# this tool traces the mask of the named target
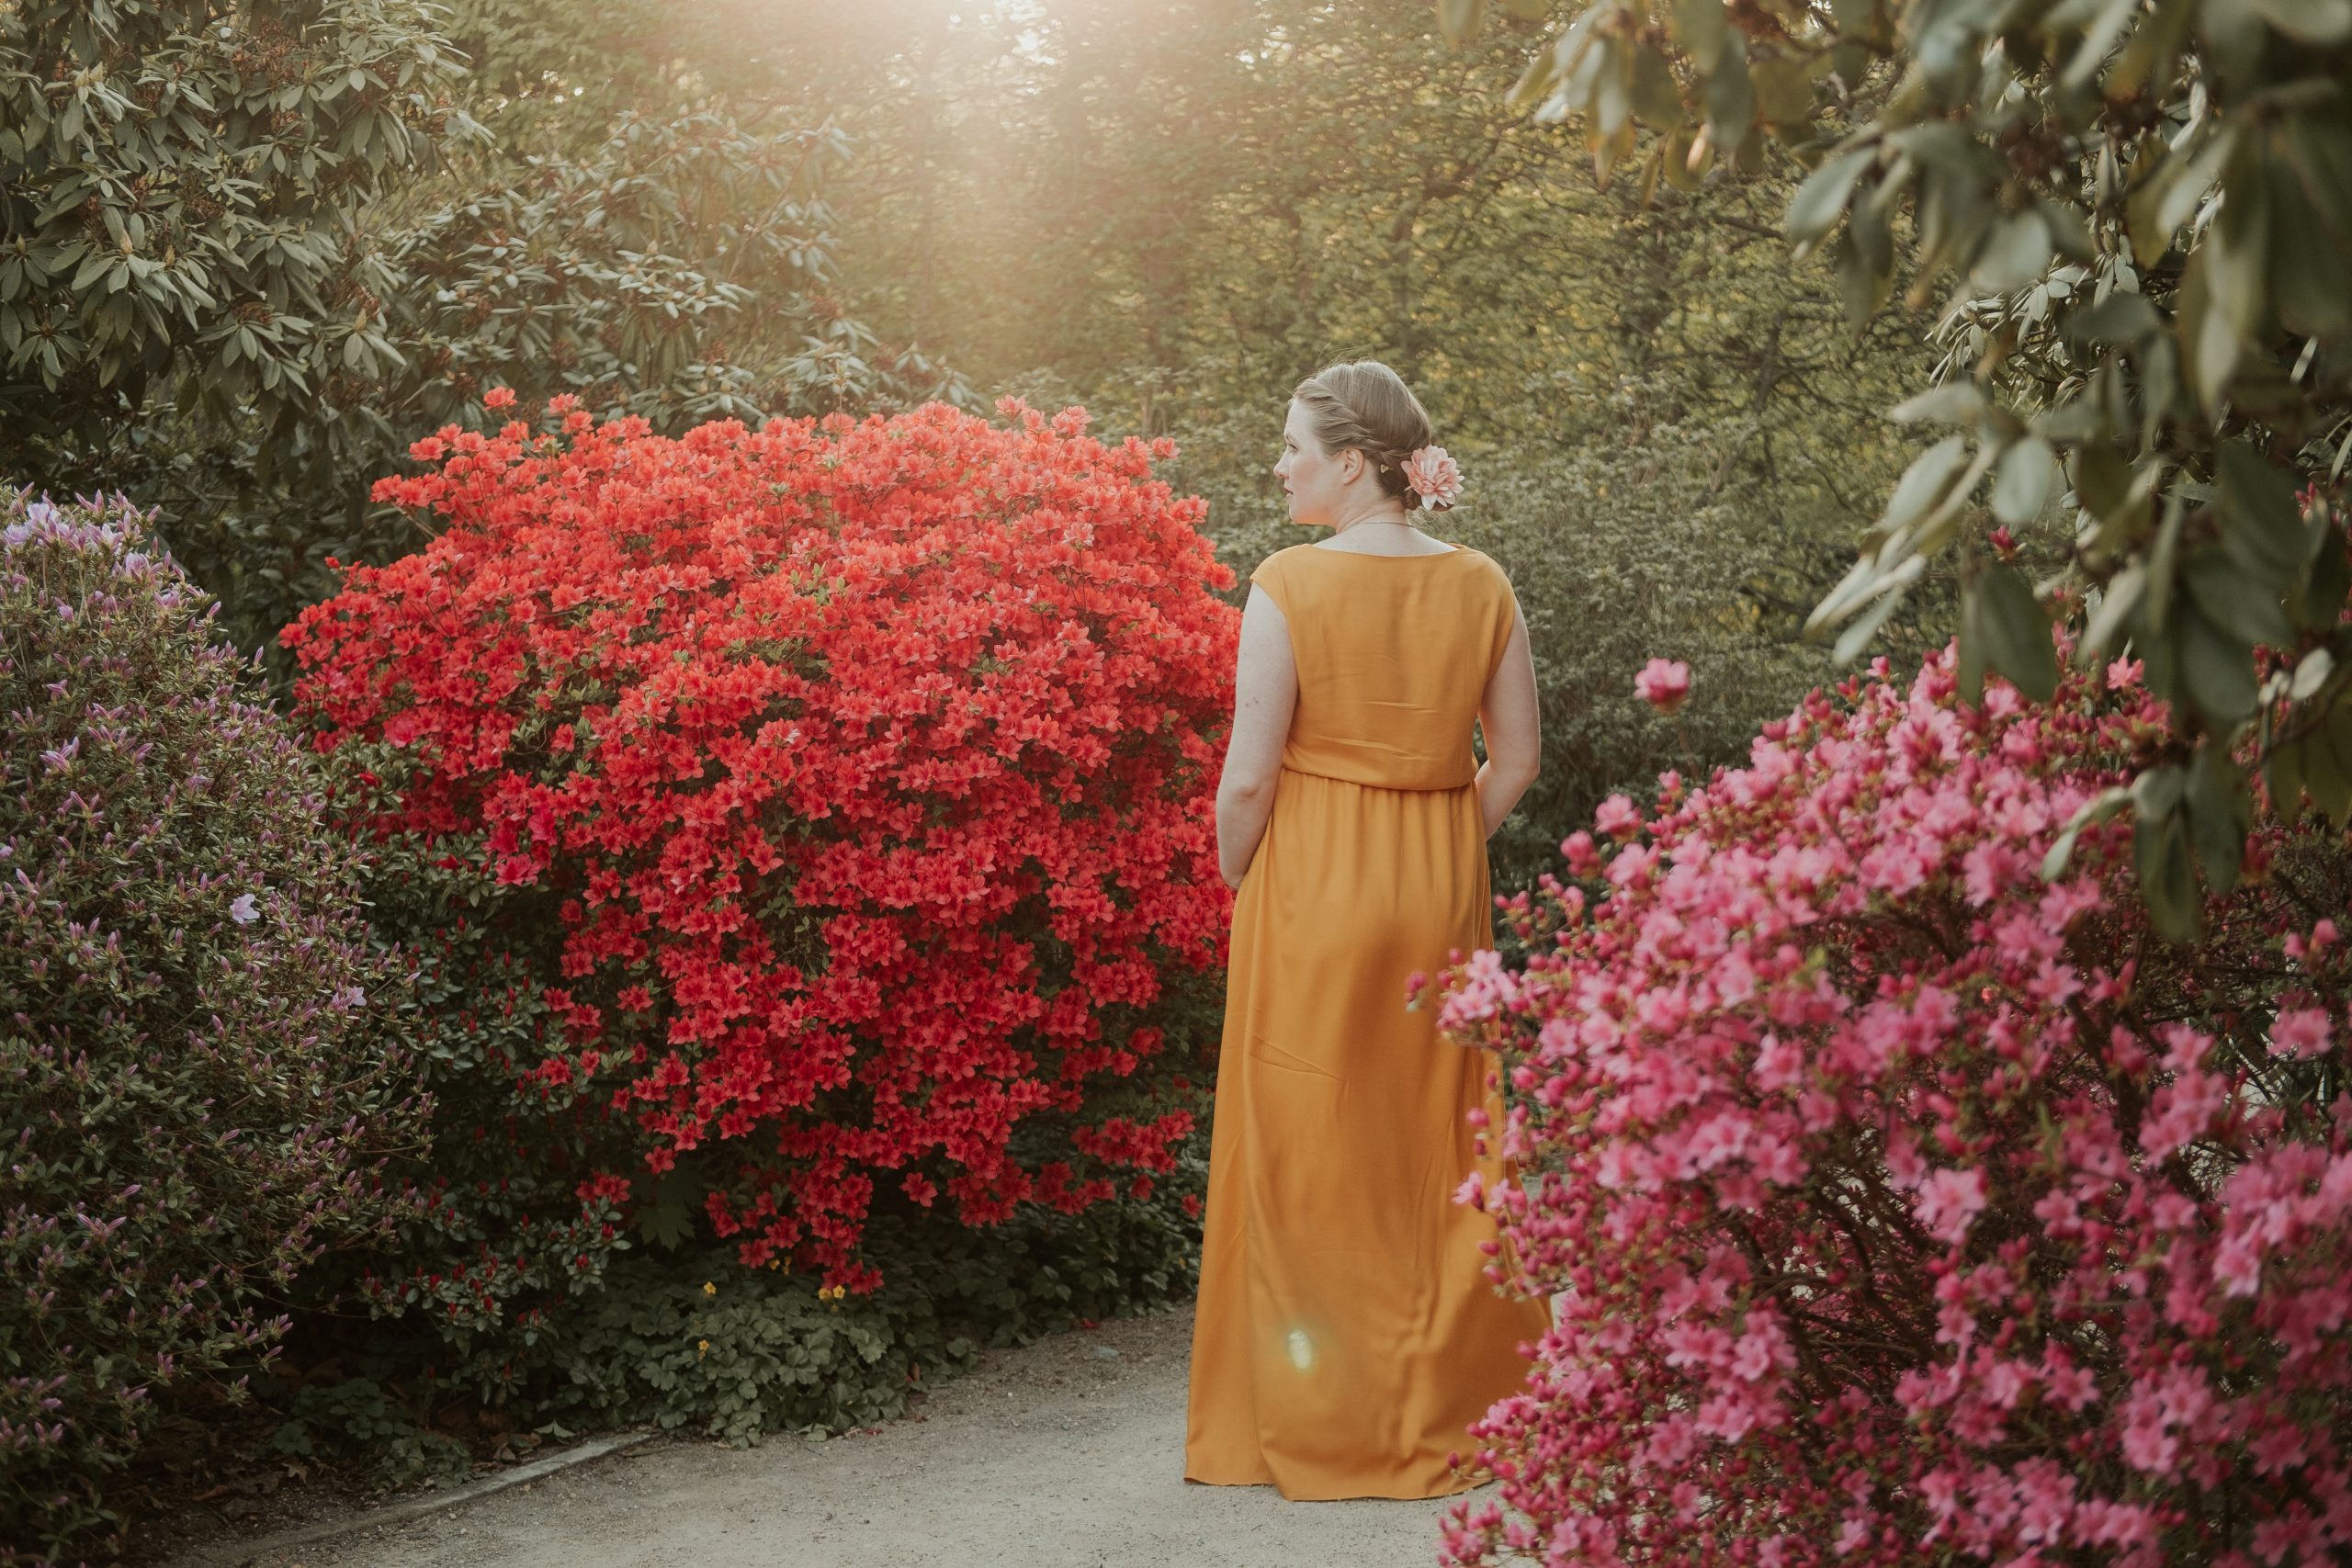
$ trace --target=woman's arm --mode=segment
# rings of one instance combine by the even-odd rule
[[[1240,630],[1236,678],[1235,713],[1216,799],[1216,829],[1221,874],[1228,886],[1238,889],[1255,854],[1271,815],[1283,750],[1297,697],[1296,671],[1284,615],[1271,595],[1253,584],[1246,603]]]
[[[1482,696],[1479,718],[1487,754],[1476,780],[1486,835],[1490,838],[1536,778],[1540,768],[1540,725],[1538,695],[1526,623],[1514,600],[1514,626],[1501,659]]]

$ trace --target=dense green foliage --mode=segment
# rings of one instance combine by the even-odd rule
[[[960,383],[921,352],[883,344],[833,291],[836,242],[822,189],[849,150],[836,127],[793,123],[707,90],[697,71],[730,54],[722,28],[665,32],[651,6],[619,7],[590,32],[551,3],[430,6],[404,0],[314,0],[232,10],[160,0],[102,7],[35,0],[0,14],[0,469],[61,494],[119,487],[158,505],[173,553],[221,598],[229,631],[253,647],[330,586],[323,558],[383,558],[416,543],[396,513],[370,506],[367,488],[421,431],[480,412],[482,391],[504,384],[535,400],[564,390],[679,427],[716,414],[821,412],[963,394]]]
[[[2272,797],[2291,814],[2306,795],[2340,825],[2352,819],[2352,634],[2341,622],[2351,581],[2337,504],[2352,435],[2352,299],[2340,260],[2352,245],[2352,5],[2341,0],[2091,0],[2016,6],[1949,0],[1843,0],[1828,5],[1612,0],[1573,6],[1571,22],[1521,75],[1512,98],[1544,119],[1577,116],[1600,168],[1642,152],[1645,186],[1728,157],[1755,169],[1776,141],[1814,171],[1787,205],[1785,230],[1800,252],[1827,248],[1857,324],[1879,310],[1908,259],[1915,303],[1951,278],[1933,389],[1894,410],[1894,418],[1957,427],[1905,473],[1849,576],[1816,608],[1816,625],[1859,617],[1861,637],[1943,558],[1957,558],[1963,684],[1973,694],[1988,668],[2043,698],[2056,686],[2047,609],[2080,616],[2086,661],[2129,650],[2176,712],[2177,741],[2133,784],[2141,866],[2158,930],[2186,939],[2200,927],[2199,880],[2223,893],[2236,883],[2252,804],[2237,751],[2251,731]],[[2037,586],[1994,526],[2041,536],[2064,569]],[[1438,8],[1457,39],[1475,28],[1479,6],[1448,0]]]
[[[910,1399],[972,1368],[982,1348],[1028,1343],[1043,1335],[1189,1301],[1196,1282],[1200,1224],[1184,1210],[1205,1186],[1206,1129],[1150,1200],[1122,1200],[1068,1216],[1034,1205],[1001,1225],[977,1231],[908,1206],[876,1225],[875,1246],[891,1281],[871,1295],[831,1297],[809,1275],[744,1271],[729,1251],[650,1245],[608,1260],[599,1287],[537,1338],[526,1376],[489,1398],[400,1323],[350,1324],[313,1318],[300,1345],[302,1374],[261,1384],[289,1414],[272,1443],[278,1451],[347,1459],[387,1484],[467,1472],[472,1438],[492,1445],[509,1435],[646,1423],[749,1445],[778,1430],[827,1435],[899,1416]]]
[[[122,503],[55,509],[6,488],[0,497],[0,1562],[35,1562],[119,1543],[106,1490],[168,1397],[242,1392],[231,1376],[275,1355],[294,1277],[328,1250],[383,1242],[397,1214],[379,1179],[387,1156],[420,1134],[411,1055],[388,1030],[400,979],[367,941],[351,847],[322,823],[315,768],[209,625],[211,604],[156,549],[147,518]]]

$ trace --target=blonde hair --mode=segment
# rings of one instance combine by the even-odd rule
[[[1299,382],[1291,395],[1306,410],[1309,430],[1327,457],[1352,447],[1364,453],[1385,494],[1402,497],[1408,491],[1402,463],[1415,449],[1432,444],[1432,425],[1423,406],[1393,369],[1380,362],[1369,359],[1334,364]]]

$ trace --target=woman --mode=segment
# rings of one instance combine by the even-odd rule
[[[1490,1186],[1514,1174],[1497,1156],[1477,1154],[1465,1114],[1482,1104],[1499,1124],[1499,1099],[1485,1086],[1492,1058],[1437,1039],[1430,1008],[1406,1011],[1407,978],[1494,941],[1486,841],[1537,775],[1538,707],[1526,628],[1509,581],[1489,557],[1430,538],[1413,518],[1452,500],[1459,481],[1412,392],[1385,366],[1368,360],[1329,367],[1295,389],[1278,466],[1293,520],[1331,536],[1275,552],[1257,569],[1242,619],[1234,723],[1216,809],[1223,874],[1237,890],[1189,1397],[1185,1478],[1220,1484],[1273,1483],[1286,1498],[1427,1497],[1462,1491],[1485,1479],[1449,1461],[1472,1443],[1463,1429],[1521,1382],[1525,1343],[1551,1325],[1544,1302],[1498,1293],[1482,1274],[1494,1221],[1453,1195],[1474,1170]],[[1480,766],[1471,746],[1473,719],[1483,726],[1488,759]]]

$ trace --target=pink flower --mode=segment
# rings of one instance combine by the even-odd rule
[[[1688,697],[1690,687],[1689,665],[1682,661],[1653,657],[1636,676],[1635,688],[1638,696],[1661,713],[1671,713],[1679,707]]]
[[[2330,1043],[2331,1033],[2326,1011],[2319,1009],[2283,1010],[2274,1021],[2269,1034],[2268,1050],[2271,1055],[2302,1059],[2325,1055]]]
[[[1421,498],[1419,503],[1423,509],[1453,504],[1462,491],[1462,479],[1458,467],[1442,446],[1430,446],[1418,448],[1408,457],[1403,466],[1408,486]]]
[[[1605,799],[1596,810],[1595,826],[1611,837],[1626,838],[1637,831],[1640,825],[1640,814],[1627,796],[1622,794],[1613,794]]]
[[[503,410],[514,406],[516,400],[516,395],[513,389],[503,386],[491,388],[483,395],[483,405],[486,410],[492,411]]]
[[[1973,1168],[1968,1170],[1937,1169],[1921,1185],[1915,1203],[1920,1224],[1949,1245],[1956,1247],[1964,1241],[1976,1215],[1986,1207],[1987,1197],[1984,1171]]]

